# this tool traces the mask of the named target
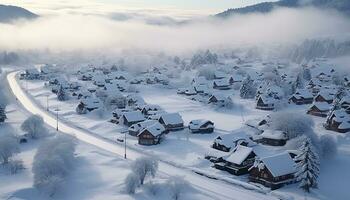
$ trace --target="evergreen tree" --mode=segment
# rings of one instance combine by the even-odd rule
[[[82,103],[79,103],[76,109],[76,112],[81,115],[82,114],[86,114],[87,112],[87,110],[85,104],[81,102]]]
[[[5,106],[1,105],[0,106],[0,123],[5,121],[5,119],[7,119],[6,113],[5,110]]]
[[[306,68],[307,67],[303,67],[303,76],[304,80],[308,80],[307,81],[311,80],[311,78],[312,78],[310,69]]]
[[[310,138],[306,137],[301,147],[300,148],[301,154],[300,154],[295,158],[297,171],[295,175],[297,181],[300,181],[299,187],[303,189],[304,191],[309,192],[311,188],[317,188],[317,179],[319,175],[319,158],[311,142]]]
[[[251,79],[250,76],[247,76],[244,80],[240,89],[240,97],[244,99],[254,98],[256,93],[256,89],[257,90],[254,85],[254,80]]]
[[[300,73],[299,75],[298,73],[297,78],[295,84],[296,88],[300,89],[304,88],[303,81]]]
[[[68,99],[67,97],[67,93],[66,92],[62,86],[60,86],[58,92],[57,93],[57,97],[59,101],[64,101]]]

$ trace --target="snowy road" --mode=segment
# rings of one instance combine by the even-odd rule
[[[242,199],[247,200],[265,200],[263,199],[269,200],[276,199],[275,197],[248,190],[220,181],[213,180],[196,174],[189,170],[178,168],[163,162],[159,162],[159,169],[161,173],[171,176],[177,175],[182,176],[195,188],[213,199],[224,200],[238,200]],[[82,129],[60,119],[59,124],[59,130],[64,133],[73,135],[78,139],[84,142],[88,143],[105,150],[116,154],[120,156],[124,156],[124,147],[120,145],[99,137],[91,133],[87,130]],[[56,117],[54,114],[46,112],[44,109],[37,105],[33,99],[21,88],[16,78],[17,71],[7,74],[7,79],[12,92],[25,109],[34,114],[37,114],[43,117],[45,123],[52,127],[56,128]],[[134,159],[143,156],[143,154],[128,148],[127,153],[129,159]]]

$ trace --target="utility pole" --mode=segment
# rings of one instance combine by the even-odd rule
[[[47,109],[45,110],[49,111],[49,94],[46,95],[47,105]]]
[[[125,135],[124,140],[124,159],[127,159],[126,152],[126,132],[128,131],[125,131],[124,135],[125,133],[124,137]]]

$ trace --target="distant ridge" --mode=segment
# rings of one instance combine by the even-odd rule
[[[350,16],[350,0],[279,0],[281,1],[273,2],[266,2],[257,4],[250,6],[239,8],[233,9],[229,9],[223,12],[216,15],[214,16],[225,18],[237,14],[261,13],[268,13],[279,7],[292,8],[298,8],[308,6],[313,6],[324,9],[328,8],[329,9],[334,9],[339,11],[349,16]]]
[[[9,23],[15,20],[20,19],[33,19],[38,17],[39,16],[23,8],[15,6],[5,5],[1,5],[0,3],[0,23]]]

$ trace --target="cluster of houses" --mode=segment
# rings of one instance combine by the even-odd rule
[[[117,109],[113,111],[113,117],[112,122],[120,124],[128,127],[128,131],[129,135],[133,136],[138,137],[138,143],[142,145],[155,145],[160,143],[165,135],[171,132],[182,130],[186,128],[183,119],[179,113],[168,113],[163,110],[157,105],[142,104],[136,105],[122,109]],[[214,131],[214,123],[208,120],[194,120],[189,123],[188,127],[189,131],[194,134],[198,133],[202,134],[211,133]]]
[[[294,175],[296,171],[294,158],[300,153],[296,151],[273,151],[270,147],[284,146],[288,140],[287,135],[281,131],[271,130],[268,124],[269,118],[268,115],[265,119],[253,120],[247,122],[247,128],[233,132],[229,134],[221,135],[216,138],[213,143],[212,148],[218,150],[215,155],[206,157],[213,163],[213,167],[217,169],[222,170],[237,176],[248,174],[249,181],[261,184],[272,189],[278,189],[284,185],[296,182]]]
[[[213,80],[208,80],[203,76],[198,76],[192,79],[190,86],[185,88],[179,88],[177,91],[178,94],[188,96],[192,100],[205,102],[205,103],[217,105],[221,107],[225,105],[226,101],[227,102],[233,101],[232,100],[229,95],[226,95],[219,91],[232,90],[233,84],[237,83],[241,83],[244,77],[242,75],[236,74],[232,75],[228,75],[221,71],[215,71]]]

